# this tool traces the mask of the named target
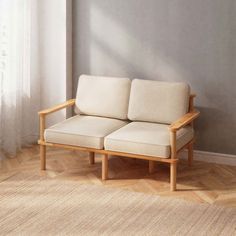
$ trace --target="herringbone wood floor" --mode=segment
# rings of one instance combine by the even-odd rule
[[[213,204],[236,207],[236,167],[195,161],[192,167],[188,167],[186,161],[180,161],[178,166],[177,185],[178,190],[175,192],[169,192],[169,169],[168,165],[156,163],[155,173],[151,175],[148,172],[148,162],[146,161],[127,158],[111,157],[109,161],[109,176],[110,180],[105,181],[101,181],[101,157],[97,154],[95,165],[89,165],[88,157],[88,153],[71,151],[56,149],[47,149],[47,171],[39,171],[40,164],[39,159],[39,148],[35,147],[23,149],[16,158],[0,161],[0,182],[4,181],[13,175],[23,172],[29,174],[36,174],[45,175],[51,178],[63,179],[67,179],[81,183],[87,183],[99,185],[103,185],[108,187],[121,188],[133,191],[156,194],[164,196],[176,197],[198,202],[205,202]]]

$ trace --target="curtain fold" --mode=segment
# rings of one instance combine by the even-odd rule
[[[38,45],[37,34],[38,30],[37,17],[37,0],[0,0],[0,149],[7,154],[14,156],[21,147],[36,142],[38,135],[38,121],[37,112],[40,106],[40,81],[38,64]]]

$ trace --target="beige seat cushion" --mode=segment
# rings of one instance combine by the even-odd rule
[[[107,117],[120,119],[127,120],[128,107],[129,99],[130,94],[131,80],[127,78],[111,77],[94,76],[82,75],[79,79],[76,100],[76,108],[75,110],[77,114],[81,114],[97,116]]]
[[[107,136],[105,139],[105,149],[113,151],[144,155],[149,156],[155,156],[165,158],[169,158],[171,153],[170,148],[170,132],[168,128],[169,126],[164,124],[160,124],[143,122],[132,122]],[[177,132],[177,149],[179,149],[189,142],[193,137],[194,133],[192,127],[188,126],[188,127],[182,129]]]
[[[190,88],[186,83],[167,82],[146,80],[135,79],[132,81],[130,99],[129,105],[128,118],[133,121],[145,121],[152,122],[169,124],[178,119],[186,113],[188,113]]]
[[[89,116],[77,115],[53,126],[45,130],[45,138],[46,142],[48,142],[78,146],[94,148],[99,149],[104,149],[104,137],[116,130],[127,124],[127,122],[115,119],[106,118]]]

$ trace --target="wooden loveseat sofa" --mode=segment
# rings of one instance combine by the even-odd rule
[[[89,152],[90,163],[94,164],[94,154],[99,153],[103,155],[102,160],[102,180],[108,179],[108,159],[109,155],[125,156],[126,157],[144,159],[149,161],[149,172],[153,173],[154,161],[163,162],[170,164],[170,187],[173,192],[176,188],[176,177],[178,158],[178,153],[186,147],[188,150],[188,157],[189,165],[191,165],[193,157],[193,147],[194,139],[193,120],[199,116],[199,112],[194,109],[193,102],[195,95],[190,94],[190,88],[187,83],[165,82],[135,79],[108,77],[82,75],[79,80],[76,99],[72,99],[64,103],[48,109],[39,112],[40,120],[40,138],[39,142],[40,147],[41,169],[46,170],[46,146],[80,150]],[[53,126],[45,129],[45,119],[47,115],[70,106],[74,106],[76,115]]]

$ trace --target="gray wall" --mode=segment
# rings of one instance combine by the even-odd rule
[[[78,77],[82,73],[98,75],[127,76],[131,78],[137,77],[145,79],[175,81],[187,81],[191,86],[193,91],[197,93],[196,105],[201,112],[201,116],[196,125],[197,131],[197,149],[207,151],[236,154],[236,0],[231,0],[73,0],[73,70],[74,88],[76,88]]]

